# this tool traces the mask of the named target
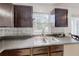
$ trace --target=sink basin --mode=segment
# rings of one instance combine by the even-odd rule
[[[46,37],[47,42],[59,42],[59,40],[54,37]]]
[[[34,44],[39,45],[52,43],[59,42],[59,40],[54,37],[35,37],[34,40]]]

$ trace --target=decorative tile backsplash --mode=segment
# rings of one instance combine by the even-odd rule
[[[34,29],[32,28],[0,28],[0,36],[15,35],[28,35],[41,34],[41,32],[37,31],[39,32],[34,32]],[[68,30],[71,28],[52,28],[51,30],[52,32],[50,33],[63,33],[61,32],[66,33],[70,33],[71,30]]]
[[[4,36],[11,35],[32,35],[32,28],[0,28],[0,36]]]

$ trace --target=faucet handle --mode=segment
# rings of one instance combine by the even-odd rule
[[[43,42],[47,43],[45,39],[46,38],[43,38]]]

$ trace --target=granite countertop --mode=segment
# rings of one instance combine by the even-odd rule
[[[5,51],[7,49],[33,48],[33,47],[50,46],[50,45],[78,44],[79,43],[79,41],[77,41],[73,39],[70,37],[57,38],[57,37],[40,37],[40,36],[37,36],[37,37],[31,37],[31,38],[27,38],[27,39],[18,39],[18,40],[16,39],[16,40],[12,40],[10,39],[10,40],[5,40],[3,42],[4,45],[3,48]],[[48,40],[48,43],[45,43],[45,42],[44,43],[39,43],[39,42],[37,42],[38,40],[41,41],[41,39],[46,38],[46,40]],[[58,39],[58,41],[54,42],[54,41],[51,41],[52,38]],[[37,42],[37,43],[36,43]]]

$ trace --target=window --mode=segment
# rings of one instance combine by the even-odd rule
[[[72,17],[71,20],[71,33],[74,34],[79,35],[79,17]]]
[[[51,33],[51,25],[50,14],[44,13],[39,13],[35,12],[34,14],[33,12],[33,33],[36,34],[47,33]]]

